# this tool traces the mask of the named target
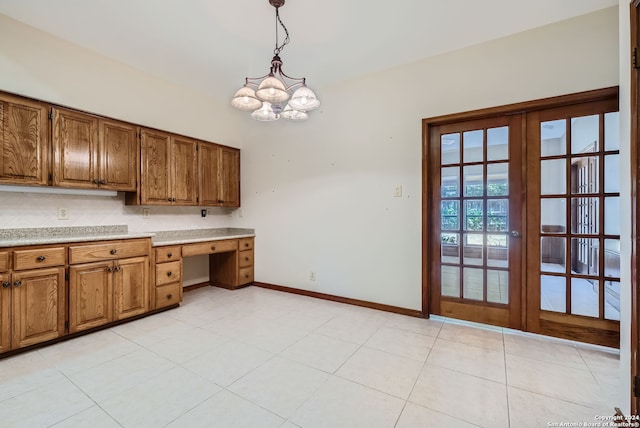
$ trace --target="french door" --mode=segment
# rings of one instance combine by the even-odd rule
[[[423,312],[615,347],[619,347],[620,293],[620,217],[618,88],[599,90],[424,120],[423,201]]]
[[[521,276],[521,226],[523,196],[521,185],[521,150],[522,118],[516,115],[443,125],[431,128],[431,215],[434,220],[431,226],[431,254],[434,259],[431,271],[432,294],[432,312],[440,315],[514,328],[520,328]]]

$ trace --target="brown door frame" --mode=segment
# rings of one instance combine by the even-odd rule
[[[639,177],[638,170],[640,163],[638,147],[640,140],[640,134],[638,117],[640,105],[640,70],[632,62],[630,73],[630,120],[630,159],[631,213],[631,274],[630,278],[631,296],[631,324],[630,329],[631,335],[630,342],[631,364],[630,374],[631,378],[629,395],[630,399],[630,414],[638,415],[640,411],[640,400],[637,396],[634,385],[636,379],[640,374],[640,356],[638,356],[640,335],[640,318],[636,315],[640,307],[640,294],[638,290],[640,267],[637,255],[639,234],[637,226],[638,214],[640,210],[640,201],[637,196],[638,181]],[[637,56],[640,39],[640,0],[633,0],[630,5],[630,45],[631,49],[630,56],[636,63],[640,60]]]
[[[431,178],[434,174],[431,170],[432,159],[432,127],[448,124],[487,118],[502,115],[518,114],[552,108],[608,99],[618,96],[619,90],[618,86],[553,97],[472,111],[428,118],[422,120],[422,312],[427,319],[432,312],[431,285],[432,261],[434,257],[431,241],[434,233],[430,225],[430,218],[429,213],[433,212],[433,186],[431,186]],[[521,284],[526,288],[522,290],[521,306],[522,310],[521,319],[521,329],[526,330],[526,298],[527,294],[525,278],[522,278]],[[523,241],[522,260],[526,261],[526,242]],[[527,230],[526,219],[523,219],[522,230]],[[526,126],[523,126],[523,142],[526,135]],[[635,202],[635,180],[632,188]],[[526,269],[521,269],[522,275],[526,275]],[[526,179],[524,168],[522,179]],[[634,228],[633,237],[637,236]],[[640,3],[640,0],[635,0],[635,3]],[[637,176],[632,171],[632,177]],[[640,309],[640,303],[636,306]]]

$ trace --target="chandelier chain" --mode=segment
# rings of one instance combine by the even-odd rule
[[[279,14],[279,8],[276,8],[276,46],[274,50],[274,55],[278,55],[286,45],[290,42],[290,38],[289,33],[287,28],[282,21]],[[284,39],[282,44],[278,46],[279,37],[278,34],[278,24],[280,24],[284,30],[286,35],[285,39]]]

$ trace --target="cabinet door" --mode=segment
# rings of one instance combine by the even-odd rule
[[[98,119],[90,115],[62,109],[54,109],[53,151],[54,155],[53,168],[53,185],[63,187],[86,188],[97,188],[99,184],[98,157]]]
[[[113,318],[113,262],[99,262],[69,267],[69,333],[85,330],[111,322]]]
[[[149,262],[149,257],[138,257],[114,261],[115,268],[114,277],[114,320],[118,320],[141,314],[147,312],[149,307],[149,282],[148,278]]]
[[[220,205],[227,207],[240,207],[240,152],[239,150],[227,147],[221,147],[220,182],[219,186],[220,190],[220,198],[223,202]]]
[[[200,143],[198,153],[199,196],[199,204],[205,206],[216,206],[222,203],[221,197],[220,180],[220,162],[221,147],[216,145],[205,143]]]
[[[62,336],[65,332],[66,297],[65,292],[64,267],[59,267],[13,273],[12,302],[12,348],[15,349],[54,339]]]
[[[187,205],[192,206],[197,205],[197,141],[181,137],[175,136],[172,139],[171,175],[173,192],[172,191],[173,205]]]
[[[10,348],[10,333],[11,311],[11,289],[12,287],[9,274],[0,274],[0,353],[8,351]]]
[[[49,149],[47,107],[40,103],[6,95],[0,94],[0,183],[44,185],[48,184],[49,164]]]
[[[142,155],[141,170],[141,184],[140,188],[142,204],[159,205],[171,205],[170,180],[170,171],[171,147],[169,134],[150,130],[144,128],[141,132]]]
[[[121,191],[136,191],[137,187],[138,165],[138,158],[139,148],[137,136],[139,130],[135,126],[114,121],[101,120],[99,124],[100,180],[100,187],[106,189]]]

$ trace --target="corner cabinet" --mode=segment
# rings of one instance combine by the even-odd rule
[[[120,122],[102,119],[96,116],[67,109],[53,108],[53,185],[61,187],[103,189],[123,191],[135,191],[137,187],[138,145],[138,130],[135,126]]]
[[[140,192],[136,195],[127,195],[126,204],[155,205],[198,205],[197,194],[197,141],[167,133],[142,128],[141,135],[141,179]]]
[[[0,93],[0,183],[30,185],[47,185],[49,172],[49,135],[48,106],[39,102]]]
[[[240,150],[203,142],[199,144],[198,157],[199,185],[199,205],[204,206],[240,207]]]

